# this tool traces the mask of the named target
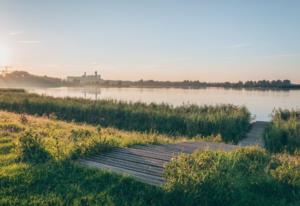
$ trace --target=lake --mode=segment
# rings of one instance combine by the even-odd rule
[[[29,92],[32,92],[57,97],[76,97],[92,99],[113,99],[125,101],[139,101],[149,103],[153,102],[158,103],[168,103],[176,106],[184,104],[210,105],[225,104],[243,105],[247,107],[255,118],[256,120],[269,121],[271,117],[271,114],[274,108],[299,109],[300,103],[300,90],[278,91],[247,90],[243,89],[239,90],[235,89],[212,88],[196,89],[154,88],[84,88],[74,88],[63,87],[59,88],[40,88],[30,89]]]

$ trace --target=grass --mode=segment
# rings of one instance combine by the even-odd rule
[[[296,155],[292,156],[287,154],[273,155],[263,150],[255,149],[245,149],[229,153],[219,152],[200,151],[190,155],[182,155],[172,161],[167,167],[166,175],[167,183],[162,187],[156,187],[144,184],[129,177],[123,176],[104,171],[82,167],[72,160],[82,156],[102,152],[113,147],[125,147],[133,144],[160,143],[187,141],[184,137],[176,138],[155,133],[153,134],[123,131],[112,128],[106,128],[76,123],[69,123],[44,117],[37,117],[0,111],[0,205],[107,205],[111,206],[118,205],[163,205],[180,205],[184,206],[199,205],[285,205],[294,206],[299,205],[300,189],[300,157]],[[40,149],[48,153],[51,157],[42,161],[32,161],[39,159],[39,155],[27,158],[20,158],[32,153],[39,154]]]
[[[206,106],[186,105],[175,107],[164,104],[151,104],[124,102],[120,102],[112,100],[90,100],[74,98],[57,98],[27,93],[23,91],[0,92],[0,109],[20,113],[26,113],[40,116],[44,115],[63,120],[94,124],[95,125],[102,125],[102,127],[112,127],[129,131],[154,132],[176,136],[187,136],[191,137],[200,136],[204,137],[212,135],[213,136],[220,135],[223,141],[237,143],[245,134],[249,128],[250,124],[250,113],[246,108],[232,105]]]
[[[87,169],[73,162],[72,159],[89,154],[92,152],[101,152],[103,148],[98,146],[103,144],[104,139],[106,149],[113,147],[123,147],[135,144],[176,142],[186,140],[185,138],[181,138],[175,139],[167,136],[156,134],[145,134],[134,132],[121,131],[113,128],[101,128],[84,124],[72,123],[67,123],[62,121],[45,118],[29,116],[25,115],[26,121],[24,121],[24,116],[18,114],[0,111],[0,205],[168,205],[171,200],[168,199],[169,195],[161,188],[146,185],[134,180],[129,177],[121,176],[107,172],[93,169]],[[49,160],[43,162],[39,161],[32,161],[27,159],[20,161],[20,155],[28,154],[29,151],[20,153],[19,149],[22,138],[27,137],[29,131],[35,138],[39,138],[39,146],[46,150],[51,157]],[[26,148],[33,148],[27,145]]]
[[[205,206],[214,205],[257,205],[266,206],[270,205],[295,206],[300,204],[300,155],[296,155],[292,156],[284,154],[274,156],[262,149],[254,148],[245,148],[230,152],[198,151],[190,155],[181,155],[169,163],[166,168],[165,175],[167,182],[165,186],[166,190],[170,192],[179,204],[194,205],[201,205]]]
[[[274,111],[272,121],[268,128],[266,130],[264,135],[264,139],[266,148],[272,152],[279,152],[286,151],[292,153],[300,149],[300,111],[290,110],[283,110],[279,109]]]
[[[14,144],[18,145],[22,139],[29,135],[33,136],[51,156],[52,159],[58,160],[73,159],[77,157],[100,152],[115,147],[125,147],[136,144],[174,143],[180,141],[188,141],[192,140],[184,137],[175,137],[154,133],[145,133],[124,131],[113,128],[103,128],[99,126],[95,126],[79,123],[68,123],[63,121],[50,119],[47,117],[36,117],[28,115],[25,115],[26,120],[24,122],[24,115],[17,114],[8,112],[0,111],[0,127],[2,134],[6,135],[0,139],[1,147],[1,152],[5,153],[13,147],[11,140],[10,135],[17,135],[16,140]]]

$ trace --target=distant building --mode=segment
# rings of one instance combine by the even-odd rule
[[[90,84],[99,83],[101,80],[101,75],[98,75],[97,71],[96,70],[94,75],[87,75],[86,72],[81,76],[68,76],[67,78],[67,82],[74,83],[86,84]]]

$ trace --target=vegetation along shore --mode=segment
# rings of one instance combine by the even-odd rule
[[[164,104],[148,104],[140,103],[120,102],[112,100],[90,100],[75,98],[57,98],[28,93],[21,90],[7,91],[3,89],[0,93],[0,109],[15,112],[43,116],[43,115],[50,116],[63,120],[88,123],[96,125],[100,124],[104,127],[114,127],[120,129],[131,131],[150,132],[154,132],[176,136],[183,135],[191,137],[200,136],[220,135],[223,141],[236,143],[243,137],[250,127],[250,114],[247,108],[233,105],[206,106],[186,105],[175,107]]]
[[[273,154],[263,149],[253,148],[240,149],[230,152],[214,151],[197,151],[191,155],[180,155],[168,164],[164,174],[167,182],[161,187],[154,187],[137,181],[129,177],[119,175],[106,171],[86,168],[76,163],[76,159],[88,155],[98,154],[109,151],[116,147],[125,147],[136,144],[151,144],[187,141],[185,137],[174,137],[163,135],[123,131],[112,128],[105,128],[79,123],[69,123],[46,117],[37,117],[24,114],[18,114],[0,111],[0,205],[138,205],[257,205],[286,205],[295,206],[300,204],[300,157],[296,152],[292,155],[287,153]]]

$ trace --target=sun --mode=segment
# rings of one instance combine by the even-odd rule
[[[5,66],[9,63],[9,53],[8,49],[5,48],[0,46],[0,67]]]

